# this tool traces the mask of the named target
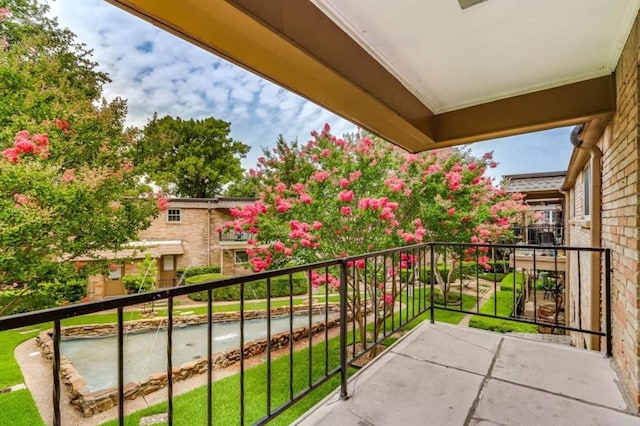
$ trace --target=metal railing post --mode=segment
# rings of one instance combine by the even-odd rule
[[[611,300],[611,249],[605,249],[605,291],[606,295],[605,316],[606,350],[606,355],[610,358],[612,355],[612,317],[611,309],[612,311]]]
[[[435,278],[434,267],[438,267],[435,264],[435,254],[434,247],[431,243],[430,248],[430,309],[430,323],[433,324],[435,323],[434,296]]]
[[[348,398],[347,379],[347,299],[347,265],[345,260],[342,260],[340,264],[340,364],[341,384],[340,395],[343,400]]]

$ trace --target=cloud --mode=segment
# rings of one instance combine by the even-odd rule
[[[330,123],[335,135],[356,131],[355,125],[312,103],[203,50],[101,0],[65,0],[51,3],[52,15],[58,17],[61,26],[70,28],[84,44],[93,50],[100,69],[109,73],[113,82],[105,86],[103,94],[108,99],[120,97],[128,100],[129,111],[127,125],[142,127],[153,114],[179,116],[184,119],[215,117],[232,123],[232,137],[252,146],[252,150],[243,162],[244,167],[252,167],[261,153],[260,147],[274,145],[279,133],[287,140],[307,141],[311,130],[321,128],[326,123]],[[571,149],[568,139],[569,130],[556,129],[547,133],[538,133],[475,144],[471,146],[472,153],[479,154],[492,149],[501,166],[491,172],[497,178],[502,174],[540,171],[561,170],[566,168]]]

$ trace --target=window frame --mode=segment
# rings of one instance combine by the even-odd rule
[[[249,257],[245,250],[234,250],[234,264],[239,265],[243,265],[248,263],[249,261]],[[238,253],[242,253],[243,256],[246,256],[246,261],[238,261]]]
[[[168,223],[181,223],[182,216],[181,213],[181,209],[179,208],[171,208],[167,209],[167,214],[166,218]]]

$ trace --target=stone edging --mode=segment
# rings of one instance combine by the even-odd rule
[[[89,417],[112,408],[118,404],[118,387],[90,392],[85,381],[66,357],[61,356],[60,364],[60,377],[69,395],[71,405],[85,416]],[[163,388],[167,386],[167,372],[158,372],[137,383],[127,383],[124,387],[124,396],[126,400],[132,400]],[[98,324],[91,325],[63,327],[61,331],[62,337],[90,336],[95,337],[117,334],[117,324]],[[197,374],[207,373],[207,357],[202,357],[173,368],[172,375],[173,382],[187,379]],[[303,326],[293,330],[293,342],[298,341],[338,325],[340,320],[333,315],[326,325],[323,321],[312,324],[311,329]],[[241,356],[240,347],[211,355],[213,370],[226,368],[240,361]],[[167,318],[155,318],[128,322],[124,324],[124,333],[139,332],[160,327],[167,328]],[[42,353],[49,361],[53,361],[53,349],[52,330],[46,330],[37,336],[36,341]],[[264,353],[268,343],[266,337],[245,343],[243,350],[245,359]],[[207,315],[198,315],[173,317],[174,326],[207,324]],[[271,336],[271,350],[276,350],[290,346],[289,330]],[[214,313],[213,322],[240,321],[240,312],[230,312],[228,313]],[[327,310],[333,313],[339,312],[339,303],[319,304],[312,306],[312,313],[321,314]],[[267,311],[248,311],[243,314],[245,319],[267,318]],[[271,310],[272,317],[290,314],[289,307],[281,307]],[[297,314],[305,314],[309,312],[308,306],[293,306],[293,312]]]

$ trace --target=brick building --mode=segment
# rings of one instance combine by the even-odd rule
[[[232,275],[249,272],[244,265],[248,260],[246,253],[247,241],[250,235],[246,233],[227,232],[219,233],[215,230],[233,219],[229,209],[253,202],[252,198],[226,198],[204,199],[174,198],[170,200],[168,209],[155,219],[148,228],[139,234],[139,241],[130,244],[120,252],[100,252],[97,257],[112,260],[113,269],[108,276],[100,275],[92,276],[89,280],[88,292],[91,298],[99,298],[124,294],[122,276],[138,273],[137,265],[148,253],[157,260],[158,272],[157,281],[159,287],[168,287],[176,284],[176,270],[200,266],[218,266],[223,274]]]

